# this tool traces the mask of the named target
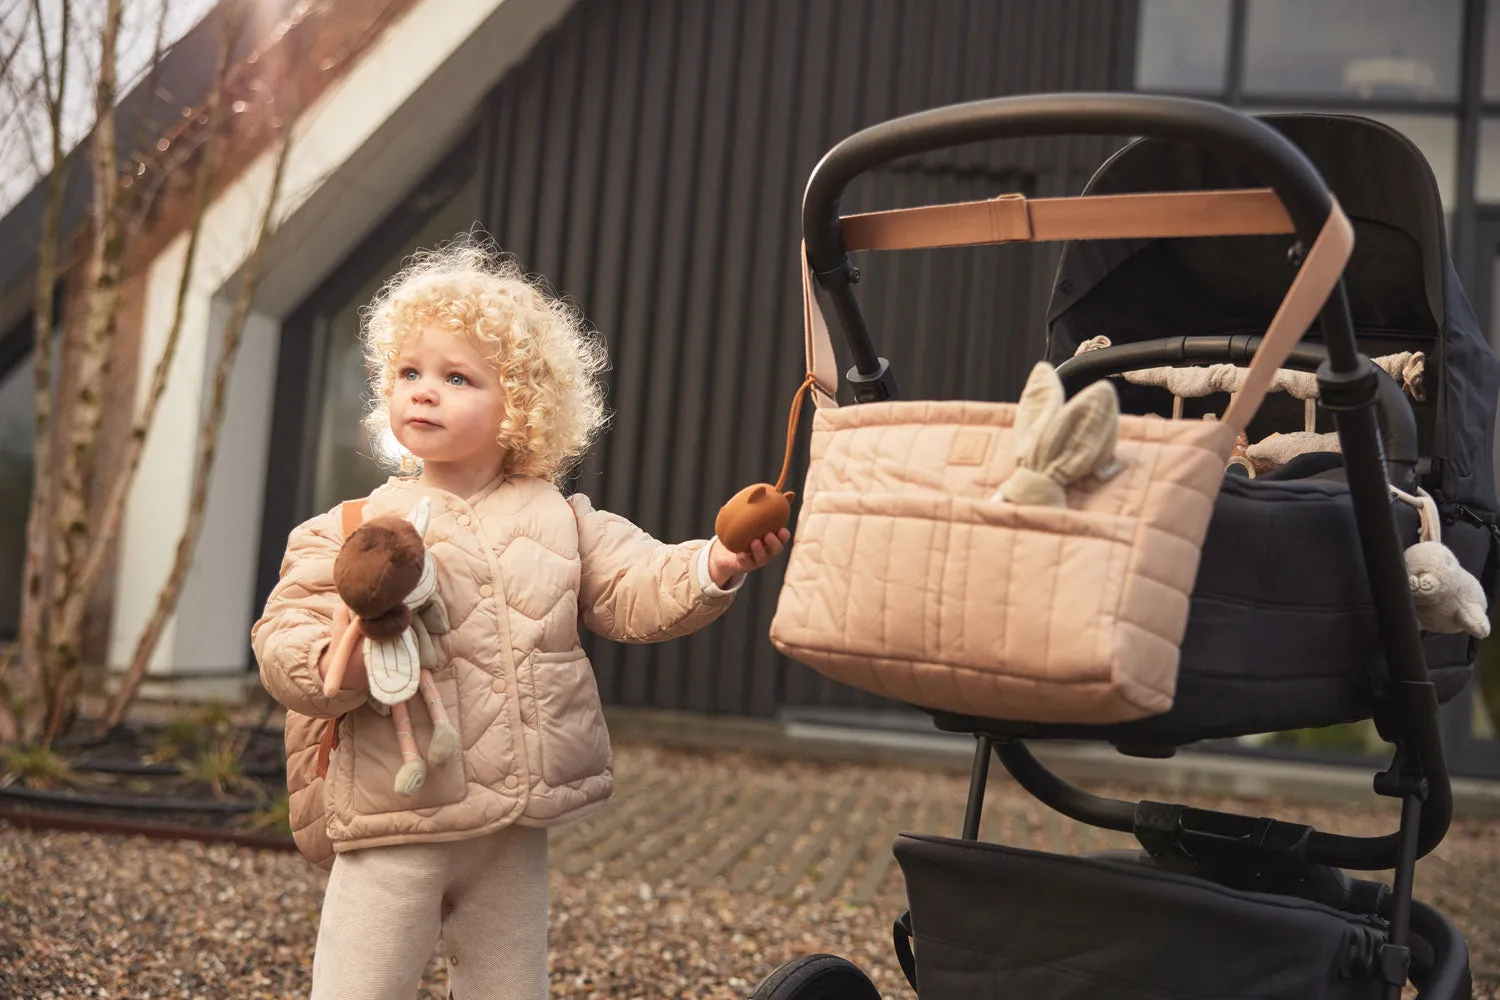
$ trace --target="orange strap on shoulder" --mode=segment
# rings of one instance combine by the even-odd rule
[[[346,540],[363,522],[363,516],[364,510],[368,503],[367,499],[349,500],[342,502],[341,509],[343,536]]]
[[[316,764],[316,772],[319,777],[326,778],[332,750],[337,747],[337,734],[339,718],[327,720],[320,740]],[[341,505],[341,515],[343,536],[346,540],[363,522],[364,510],[368,503],[366,499],[344,501]]]

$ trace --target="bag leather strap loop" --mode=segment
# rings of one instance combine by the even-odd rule
[[[1266,189],[1033,199],[1011,194],[984,201],[912,208],[850,216],[842,220],[847,249],[895,249],[1028,241],[1286,234],[1294,229],[1276,194]],[[1262,339],[1243,386],[1231,402],[1223,421],[1241,431],[1260,407],[1275,374],[1317,316],[1340,277],[1353,249],[1354,229],[1335,198],[1329,215]],[[804,242],[801,248],[805,355],[815,406],[837,407],[838,366],[825,316],[817,300]]]

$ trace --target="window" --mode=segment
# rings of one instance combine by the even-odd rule
[[[1229,0],[1142,0],[1138,37],[1135,84],[1138,89],[1149,90],[1199,92],[1221,92],[1227,85],[1231,6]]]
[[[32,352],[28,351],[0,374],[0,640],[9,640],[18,632],[26,548],[26,524],[31,502],[34,472],[35,401]],[[24,329],[12,333],[11,337],[22,337],[29,333],[29,322]]]
[[[413,251],[438,245],[473,226],[477,207],[477,175],[472,171],[451,189],[414,235],[375,267],[361,286],[326,314],[328,346],[320,413],[313,490],[316,511],[328,510],[344,499],[366,495],[392,473],[379,463],[361,425],[370,400],[359,339],[360,312]]]
[[[1248,0],[1245,30],[1244,91],[1249,94],[1311,96],[1363,100],[1393,100],[1454,101],[1458,98],[1463,14],[1461,0]]]
[[[1187,92],[1249,111],[1277,110],[1353,114],[1378,120],[1401,132],[1419,148],[1433,171],[1445,209],[1451,213],[1458,202],[1458,105],[1463,44],[1464,0],[1142,0],[1137,39],[1136,87],[1146,91]],[[1500,193],[1500,132],[1487,128],[1481,142],[1491,158],[1481,157],[1479,190]],[[1494,12],[1487,31],[1495,54],[1495,89],[1500,92],[1500,0],[1487,0]]]

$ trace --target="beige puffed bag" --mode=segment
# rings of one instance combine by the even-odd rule
[[[1162,713],[1173,704],[1179,655],[1204,537],[1235,437],[1259,408],[1271,378],[1321,309],[1353,249],[1353,229],[1336,202],[1251,363],[1243,387],[1219,422],[1119,415],[1113,384],[1099,381],[1067,402],[1051,367],[1038,364],[1018,404],[960,401],[887,401],[839,407],[833,345],[802,253],[808,381],[816,403],[807,475],[784,583],[769,634],[777,650],[839,682],[917,706],[994,718],[1056,723],[1111,724]],[[846,249],[888,249],[1014,241],[1243,235],[1293,232],[1280,201],[1268,190],[995,200],[852,216],[842,220]],[[789,447],[803,394],[793,405]]]

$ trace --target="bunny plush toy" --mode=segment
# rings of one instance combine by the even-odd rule
[[[1065,487],[1089,474],[1105,479],[1116,471],[1115,454],[1118,433],[1119,405],[1115,387],[1107,381],[1095,382],[1067,401],[1064,388],[1052,365],[1040,361],[1032,370],[1018,404],[1014,429],[1016,468],[991,498],[1021,505],[1067,507]]]

